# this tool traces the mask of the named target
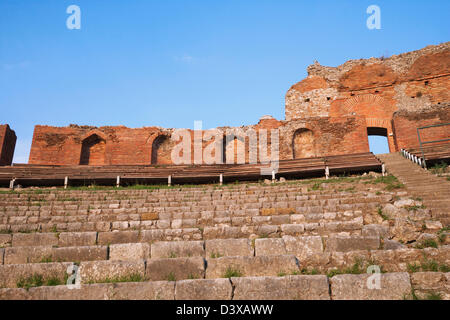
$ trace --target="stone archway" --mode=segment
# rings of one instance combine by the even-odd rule
[[[316,153],[314,141],[314,135],[312,131],[305,128],[301,128],[296,130],[293,136],[292,141],[293,159],[316,157]]]
[[[170,137],[166,135],[161,135],[157,137],[156,137],[152,144],[151,159],[151,164],[172,164],[171,155],[172,147],[170,139]]]
[[[101,137],[96,134],[92,134],[83,140],[82,145],[80,159],[79,165],[106,165],[106,141]]]

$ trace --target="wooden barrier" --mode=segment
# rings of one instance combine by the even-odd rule
[[[0,185],[8,185],[14,178],[15,184],[26,186],[41,186],[58,185],[67,186],[69,180],[71,185],[88,185],[93,183],[114,185],[137,183],[166,183],[170,186],[175,183],[222,183],[226,181],[238,181],[260,180],[268,177],[261,175],[262,169],[269,165],[253,164],[230,165],[226,164],[214,165],[169,165],[163,166],[159,165],[123,165],[101,166],[68,166],[16,164],[12,166],[0,167]],[[358,172],[374,170],[381,171],[381,162],[371,153],[360,153],[356,154],[278,161],[278,171],[274,171],[271,178],[282,177],[300,178],[314,176],[321,176],[333,174]]]

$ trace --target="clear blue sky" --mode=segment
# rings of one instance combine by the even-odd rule
[[[70,0],[0,0],[0,123],[9,123],[18,136],[14,162],[27,162],[34,125],[41,124],[64,126],[74,123],[82,125],[123,125],[131,127],[154,126],[192,128],[194,120],[203,120],[204,128],[256,124],[260,116],[268,114],[284,120],[284,96],[289,87],[306,76],[306,67],[316,59],[323,65],[336,66],[350,59],[397,54],[450,40],[450,1],[338,0],[320,1],[254,0]],[[76,3],[81,9],[81,30],[67,30],[66,25],[66,7]],[[371,3],[381,7],[382,30],[370,30],[366,28],[367,8]]]

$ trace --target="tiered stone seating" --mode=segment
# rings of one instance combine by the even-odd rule
[[[433,220],[430,209],[415,206],[410,219],[421,226],[403,243],[401,219],[392,212],[387,220],[380,208],[400,208],[402,202],[412,201],[404,189],[387,190],[379,179],[367,175],[352,179],[342,178],[267,184],[242,184],[218,186],[177,187],[145,190],[123,189],[64,190],[60,189],[39,189],[0,193],[0,299],[285,299],[391,299],[439,297],[447,300],[450,296],[450,248],[439,222]],[[368,265],[377,265],[382,269],[380,289],[368,289]],[[80,285],[74,288],[65,284],[75,268]]]

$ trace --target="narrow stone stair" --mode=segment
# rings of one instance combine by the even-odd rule
[[[385,164],[387,171],[397,177],[400,182],[404,184],[409,194],[415,197],[420,197],[423,201],[424,205],[431,210],[433,218],[440,221],[445,226],[450,226],[450,182],[442,178],[436,176],[412,162],[402,157],[400,153],[391,153],[376,156]]]

